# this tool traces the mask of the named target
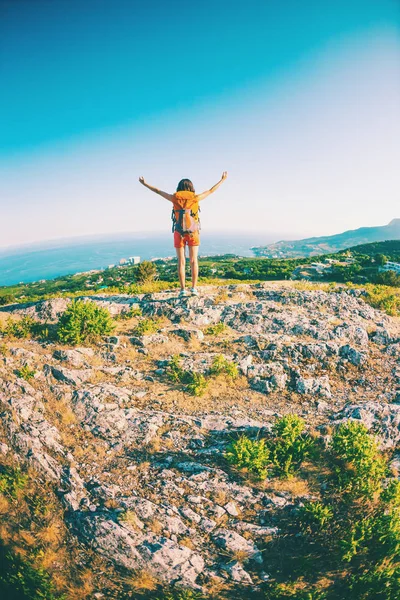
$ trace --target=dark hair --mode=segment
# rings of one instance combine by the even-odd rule
[[[178,184],[176,192],[177,191],[188,191],[195,192],[195,190],[192,182],[188,179],[182,179]]]

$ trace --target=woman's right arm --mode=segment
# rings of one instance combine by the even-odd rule
[[[162,191],[157,188],[150,185],[151,184],[146,183],[143,176],[139,177],[139,182],[146,187],[157,194],[163,197],[172,202],[173,202],[173,195],[167,193]]]

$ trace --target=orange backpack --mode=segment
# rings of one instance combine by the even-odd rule
[[[194,192],[186,191],[179,191],[174,194],[173,206],[171,218],[172,218],[172,230],[173,232],[177,231],[182,235],[195,232],[200,230],[200,221],[199,217],[200,207],[196,196]]]

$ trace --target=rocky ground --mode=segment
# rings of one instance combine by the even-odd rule
[[[269,430],[279,415],[295,412],[304,418],[309,430],[325,435],[332,423],[349,418],[362,419],[379,437],[382,447],[394,449],[400,440],[400,321],[366,305],[360,289],[337,292],[297,288],[293,285],[268,283],[202,289],[200,297],[177,298],[177,291],[138,296],[95,296],[89,297],[117,316],[139,306],[143,316],[118,321],[116,333],[96,346],[74,348],[54,343],[25,340],[4,341],[0,357],[1,451],[29,461],[55,483],[65,509],[65,519],[74,535],[91,549],[129,570],[145,570],[164,581],[205,590],[227,585],[256,587],[269,578],[268,543],[279,534],[279,515],[317,494],[311,474],[285,482],[273,480],[259,481],[236,471],[224,460],[224,449],[242,431],[253,437]],[[201,398],[187,394],[181,384],[169,381],[166,371],[171,356],[180,354],[183,368],[204,374],[217,354],[236,362],[241,375],[233,381],[222,375],[214,378]],[[28,315],[51,326],[65,310],[69,300],[58,299],[0,309],[0,319]],[[158,318],[158,332],[146,335],[134,335],[134,327],[143,318]],[[25,364],[36,372],[29,383],[16,374]],[[219,335],[207,334],[207,326],[224,322],[226,327]]]

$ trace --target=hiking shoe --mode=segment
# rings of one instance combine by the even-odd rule
[[[197,288],[192,287],[191,290],[192,295],[197,296],[199,296],[199,292],[198,292]]]
[[[187,292],[186,289],[181,289],[178,296],[180,297],[184,297],[187,296]]]

